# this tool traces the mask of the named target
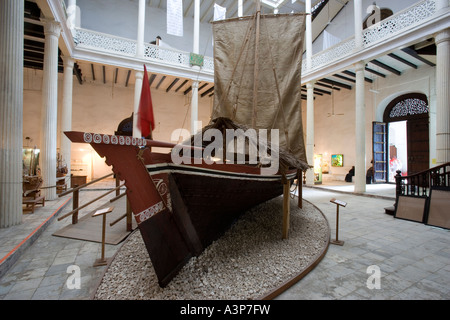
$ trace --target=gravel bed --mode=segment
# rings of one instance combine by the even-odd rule
[[[282,221],[282,195],[256,207],[248,211],[219,239],[211,244],[200,256],[192,258],[166,288],[160,288],[150,260],[139,231],[132,233],[117,253],[105,273],[93,298],[100,300],[206,300],[210,299],[225,300],[259,299],[297,275],[321,256],[329,242],[329,226],[327,220],[318,209],[308,202],[303,201],[303,209],[297,208],[297,199],[291,201],[291,209],[289,239],[281,239]]]

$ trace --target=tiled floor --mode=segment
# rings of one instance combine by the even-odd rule
[[[335,239],[336,225],[336,205],[329,201],[334,198],[347,202],[347,206],[340,209],[339,222],[339,239],[345,242],[343,246],[331,245],[322,261],[307,276],[280,295],[276,299],[325,299],[329,300],[352,299],[450,299],[450,231],[394,218],[384,213],[384,208],[393,205],[395,185],[368,185],[365,196],[352,194],[353,185],[335,182],[303,188],[303,197],[318,207],[328,219],[331,230],[331,238]],[[24,214],[24,221],[21,225],[0,230],[0,299],[6,300],[15,299],[27,300],[34,299],[56,300],[81,299],[90,299],[106,267],[93,267],[93,262],[101,256],[101,244],[51,236],[53,232],[70,223],[70,218],[60,221],[53,217],[72,210],[69,195],[54,201],[46,201],[45,207],[38,207],[33,214]],[[82,198],[84,203],[97,196],[101,189],[115,186],[112,180],[101,186],[92,186],[90,191],[83,191]],[[106,245],[106,257],[112,257],[120,246]],[[71,288],[77,283],[72,279],[78,270],[81,278],[80,288]],[[381,274],[377,281],[377,273],[369,272],[373,268]],[[379,289],[368,287],[379,284]],[[73,265],[80,269],[73,271]]]

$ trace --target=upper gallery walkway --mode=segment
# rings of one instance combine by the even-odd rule
[[[372,61],[402,49],[407,54],[413,54],[405,49],[415,44],[432,38],[436,33],[450,27],[450,11],[448,6],[442,10],[438,0],[423,0],[363,30],[362,35],[353,36],[325,50],[313,55],[310,60],[303,58],[302,83],[318,80],[341,72],[347,75],[352,73],[352,66],[359,61]],[[61,50],[76,60],[96,63],[133,70],[141,70],[144,62],[152,73],[158,73],[171,76],[210,82],[214,82],[214,65],[212,57],[203,57],[203,65],[199,68],[191,64],[189,52],[144,43],[144,53],[141,58],[137,53],[137,41],[81,28],[69,28],[66,22],[66,12],[60,1],[47,0],[48,8],[43,10],[45,14],[50,14],[61,23],[63,29],[62,36],[64,46]]]

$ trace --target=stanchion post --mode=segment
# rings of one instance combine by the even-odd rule
[[[336,204],[336,238],[335,240],[331,240],[330,243],[337,245],[343,246],[345,242],[338,239],[339,221],[339,206],[345,207],[348,204],[345,202],[334,198],[329,201]]]
[[[101,215],[103,216],[102,227],[102,243],[101,258],[97,259],[94,263],[94,267],[107,265],[109,259],[105,259],[105,253],[106,223],[106,214],[112,212],[114,208],[115,207],[107,207],[109,208],[100,209],[96,211],[93,215],[93,217]]]

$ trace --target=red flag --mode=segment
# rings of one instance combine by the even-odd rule
[[[141,134],[144,138],[150,135],[155,127],[151,95],[146,66],[144,64],[144,74],[141,93],[140,101],[139,105],[137,127],[141,130]]]

